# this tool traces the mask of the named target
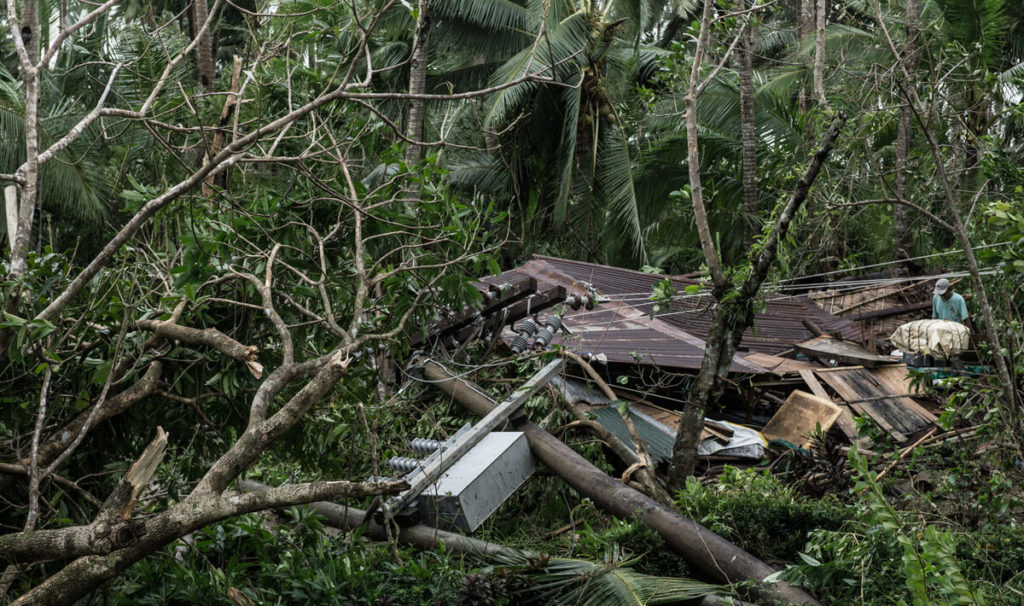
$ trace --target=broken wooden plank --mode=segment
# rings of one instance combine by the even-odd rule
[[[905,386],[899,384],[890,376],[886,378],[891,371],[861,368],[845,368],[814,373],[817,377],[826,382],[856,412],[869,416],[884,430],[888,432],[899,442],[907,441],[907,437],[935,423],[936,417],[906,395]]]
[[[798,390],[794,390],[766,426],[761,431],[768,438],[781,438],[804,448],[810,447],[812,441],[810,436],[820,424],[822,433],[826,433],[841,415],[842,410],[828,399]]]
[[[813,394],[821,398],[831,401],[831,397],[823,387],[814,374],[813,370],[801,370],[799,374]]]
[[[871,353],[858,344],[827,336],[822,336],[793,345],[796,350],[808,356],[826,360],[833,360],[847,364],[857,364],[865,366],[875,366],[882,363],[892,363],[892,358]]]

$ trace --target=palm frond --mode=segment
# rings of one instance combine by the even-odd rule
[[[436,0],[431,4],[436,15],[443,19],[455,20],[474,25],[479,28],[497,34],[504,32],[515,32],[521,35],[528,31],[528,15],[525,7],[508,0]]]
[[[585,48],[587,32],[586,16],[582,13],[575,13],[554,27],[549,29],[536,48],[530,47],[522,50],[495,71],[490,82],[492,86],[498,86],[512,82],[530,74],[551,76],[554,66],[559,66],[558,70],[562,75],[578,68],[570,64],[572,58]],[[508,118],[539,85],[531,80],[505,88],[494,95],[486,122],[489,127],[499,126]]]
[[[625,560],[617,548],[613,548],[601,563],[577,559],[548,558],[529,552],[507,552],[495,558],[500,564],[524,575],[534,583],[524,591],[527,602],[558,605],[603,606],[641,606],[702,598],[708,595],[725,593],[723,587],[683,578],[657,577],[640,574],[627,567],[635,561]]]
[[[565,111],[558,156],[561,163],[561,173],[558,180],[558,193],[554,205],[554,221],[556,225],[561,224],[565,220],[574,171],[577,148],[577,131],[579,127],[579,114],[582,91],[581,87],[565,88],[562,94]]]
[[[467,158],[463,158],[448,167],[447,181],[456,187],[474,191],[486,192],[495,194],[509,191],[509,175],[503,166],[493,157],[484,153],[479,153]]]
[[[606,124],[599,129],[599,138],[597,142],[597,164],[595,172],[595,186],[596,192],[610,216],[609,226],[618,234],[624,236],[633,255],[643,261],[646,255],[633,181],[632,164],[625,136],[618,126]]]

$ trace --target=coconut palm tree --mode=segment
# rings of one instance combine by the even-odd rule
[[[483,52],[451,72],[453,84],[486,74],[488,85],[504,88],[494,93],[484,107],[478,108],[477,128],[489,133],[481,142],[490,148],[489,153],[454,154],[449,166],[454,184],[514,198],[521,220],[532,223],[537,238],[528,247],[553,238],[575,244],[581,257],[636,265],[647,256],[632,175],[636,153],[631,126],[624,124],[622,110],[633,97],[636,83],[649,77],[656,58],[666,53],[660,49],[642,44],[665,9],[664,3],[614,2],[527,3],[524,7],[504,0],[476,3],[481,8],[459,20],[452,12],[465,4],[454,0],[438,3],[436,13],[451,22],[474,26],[476,34],[494,31],[489,58],[499,49],[508,52],[500,63],[491,62]],[[520,81],[532,75],[545,80]],[[469,45],[479,36],[466,36]]]

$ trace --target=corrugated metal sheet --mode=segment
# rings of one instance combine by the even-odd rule
[[[630,409],[630,415],[640,437],[645,443],[652,460],[656,464],[671,457],[674,442],[674,438],[664,426],[659,427],[660,423]],[[595,420],[610,431],[635,454],[636,450],[631,437],[619,412],[613,407],[592,408],[589,412],[595,416]]]
[[[754,325],[744,333],[740,346],[741,350],[775,354],[790,348],[793,344],[816,336],[802,323],[804,319],[814,321],[827,331],[845,339],[860,341],[863,337],[863,330],[855,323],[827,313],[805,297],[791,297],[772,295],[765,299],[764,308],[756,315]],[[635,271],[549,257],[535,257],[580,282],[589,282],[602,294],[615,297],[628,297],[633,306],[645,313],[649,313],[654,303],[639,300],[652,292],[653,285],[665,277]],[[669,309],[659,312],[657,317],[702,339],[706,338],[710,328],[711,314],[710,295],[678,298],[671,301]],[[680,278],[672,278],[673,285],[680,291],[699,282]],[[533,273],[528,263],[524,267],[529,275]]]
[[[654,304],[649,299],[654,284],[665,277],[630,270],[556,258],[538,256],[518,268],[482,280],[491,284],[500,284],[528,276],[537,280],[539,290],[561,285],[570,292],[585,293],[588,286],[610,299],[593,310],[568,311],[563,318],[573,333],[553,340],[579,353],[603,354],[609,362],[650,365],[671,369],[699,370],[705,340],[711,321],[710,296],[681,296],[673,300],[652,318],[650,314]],[[729,372],[757,374],[767,372],[763,368],[742,359],[742,354],[750,352],[779,353],[815,335],[802,323],[804,319],[812,320],[827,330],[848,339],[861,340],[862,332],[854,323],[832,316],[801,297],[770,296],[756,317],[754,326],[745,332]],[[673,284],[680,293],[695,281],[672,277]]]

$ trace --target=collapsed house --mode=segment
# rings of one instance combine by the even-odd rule
[[[900,304],[894,314],[885,305],[887,298],[913,291],[904,284],[882,289],[868,288],[861,292],[833,289],[831,293],[793,296],[771,294],[765,297],[752,326],[745,332],[729,369],[728,387],[719,410],[708,411],[708,418],[765,431],[766,435],[806,446],[807,432],[819,427],[850,443],[859,439],[854,416],[867,416],[898,443],[906,443],[935,426],[936,413],[915,397],[906,367],[899,359],[875,353],[881,340],[877,322],[864,323],[828,312],[828,305],[841,304],[845,312],[876,313],[868,318],[891,317],[903,319],[927,306]],[[665,276],[549,257],[538,256],[518,268],[480,280],[479,288],[491,291],[509,289],[513,284],[535,283],[534,291],[517,302],[518,312],[507,315],[499,336],[514,351],[524,351],[523,345],[565,348],[591,363],[621,400],[629,401],[636,426],[656,459],[668,458],[690,381],[699,370],[711,319],[711,294],[694,292],[701,283],[684,277],[668,277],[674,296],[657,300],[651,294]],[[599,421],[622,438],[629,438],[618,417],[603,410],[609,401],[594,389],[581,388],[589,378],[578,368],[569,368],[567,383],[580,383],[561,387],[564,395],[589,409]],[[757,450],[735,451],[747,437],[736,429],[738,445],[712,432],[705,436],[723,447],[705,449],[707,461],[747,458]]]
[[[442,349],[456,355],[474,341],[515,356],[533,356],[539,351],[557,349],[566,360],[529,380],[510,397],[518,407],[541,385],[551,384],[577,417],[601,426],[605,443],[615,442],[636,462],[648,457],[655,466],[670,458],[690,385],[700,368],[712,315],[712,296],[689,277],[670,277],[538,255],[521,266],[473,283],[482,295],[482,306],[459,313],[449,313],[410,343],[415,351]],[[926,279],[907,279],[907,285],[841,284],[823,292],[795,295],[769,294],[762,299],[752,327],[746,330],[728,369],[726,387],[716,409],[708,411],[698,451],[702,464],[755,464],[764,458],[773,440],[780,448],[805,449],[826,433],[840,443],[869,447],[854,417],[868,418],[897,444],[912,444],[938,430],[935,404],[918,396],[902,358],[885,354],[892,348],[878,328],[877,318],[911,319],[928,306],[900,299],[927,288]],[[439,467],[418,480],[424,487],[413,491],[436,525],[447,515],[449,527],[470,531],[529,475],[524,465],[503,463],[504,450],[470,441],[462,445],[457,434],[451,444],[434,443],[426,459],[395,461],[395,471],[409,472],[410,483],[419,471]],[[475,519],[463,501],[476,484],[497,495]],[[467,472],[430,463],[442,454],[451,462],[473,449]],[[437,481],[457,487],[437,490],[432,498],[423,490]],[[858,321],[866,313],[870,322]]]
[[[712,298],[697,281],[684,277],[669,277],[537,255],[521,267],[476,281],[483,304],[460,313],[447,312],[430,328],[410,340],[415,360],[408,370],[483,419],[465,427],[444,442],[418,439],[409,444],[414,457],[394,457],[388,464],[410,484],[408,490],[379,505],[392,519],[471,533],[534,471],[537,459],[604,511],[620,517],[640,517],[673,548],[712,578],[728,581],[763,579],[772,568],[679,513],[654,474],[658,463],[669,459],[690,383],[699,371],[712,316]],[[819,430],[849,444],[861,442],[854,416],[868,417],[897,443],[911,442],[905,453],[937,431],[935,410],[913,391],[905,363],[890,354],[876,327],[826,310],[839,297],[850,297],[850,289],[834,290],[830,296],[767,294],[731,362],[720,408],[708,412],[698,455],[707,464],[756,462],[764,457],[769,438],[795,450],[808,447]],[[552,385],[580,424],[586,424],[628,466],[618,479],[606,474],[517,410],[540,388]],[[536,357],[537,351],[560,351],[498,404],[462,373],[453,372],[430,356],[444,349],[446,357],[457,358],[471,342],[515,356]],[[782,583],[758,589],[788,603],[816,603],[812,596]],[[877,290],[846,306],[846,312],[886,300]],[[896,296],[912,290],[899,287]]]

